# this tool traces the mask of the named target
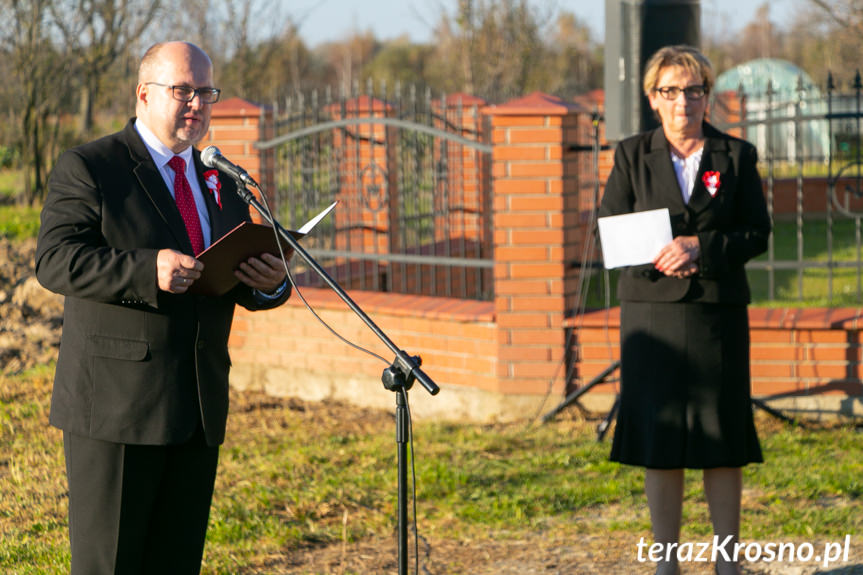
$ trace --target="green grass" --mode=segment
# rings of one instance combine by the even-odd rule
[[[4,205],[0,204],[0,236],[17,239],[33,238],[37,236],[40,224],[40,207]]]
[[[0,169],[0,204],[2,200],[14,198],[23,188],[22,170],[7,169]]]
[[[396,449],[391,414],[360,409],[234,393],[227,443],[223,447],[205,554],[204,574],[282,572],[293,553],[389,540],[395,526]],[[565,411],[559,419],[546,425],[423,423],[414,427],[420,533],[436,547],[469,540],[474,547],[550,532],[572,541],[594,538],[633,541],[650,536],[641,470],[608,462],[608,442],[597,443],[592,422]],[[863,443],[859,429],[793,429],[761,415],[756,419],[767,463],[745,468],[743,540],[833,540],[863,532]],[[47,424],[51,369],[45,368],[19,376],[0,378],[0,570],[9,574],[59,574],[68,572],[65,481],[60,433]],[[687,472],[683,540],[702,540],[712,534],[698,472]]]
[[[825,267],[805,269],[802,273],[795,270],[776,270],[774,278],[775,293],[772,301],[769,296],[767,271],[750,269],[749,276],[754,305],[768,307],[838,307],[859,305],[861,298],[857,287],[858,275],[856,267],[835,267],[831,270]],[[844,219],[834,221],[832,228],[832,248],[828,244],[828,228],[824,219],[808,218],[803,223],[802,234],[798,237],[796,220],[780,220],[775,222],[773,234],[774,260],[779,261],[796,262],[800,256],[806,262],[827,262],[830,248],[833,261],[848,264],[858,261],[856,231],[854,222]],[[754,261],[767,261],[767,253]]]

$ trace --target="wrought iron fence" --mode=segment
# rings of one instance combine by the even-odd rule
[[[756,300],[767,302],[779,300],[831,306],[853,305],[861,303],[861,278],[863,270],[863,235],[861,225],[863,221],[863,162],[861,156],[861,78],[858,72],[848,87],[842,92],[831,74],[823,91],[800,76],[792,90],[778,91],[771,79],[762,93],[747,92],[741,87],[734,93],[717,94],[712,102],[711,121],[722,129],[756,143],[768,206],[775,224],[767,254],[747,265]]]
[[[421,93],[414,88],[375,91],[370,83],[362,93],[356,85],[351,94],[330,92],[293,95],[275,106],[275,137],[258,148],[275,150],[276,176],[275,210],[285,226],[295,229],[334,200],[340,204],[303,242],[305,247],[338,282],[346,288],[491,300],[493,293],[490,188],[490,149],[488,121],[480,112],[484,101],[464,95],[434,97],[428,90]],[[301,269],[294,279],[302,285],[322,285],[319,277]]]
[[[490,127],[480,108],[486,103],[466,95],[437,96],[412,88],[374,91],[370,83],[363,92],[357,86],[349,93],[316,92],[287,98],[275,107],[275,136],[257,147],[274,151],[276,167],[275,205],[280,221],[294,229],[334,200],[341,202],[338,207],[303,243],[339,283],[348,288],[488,300],[493,298]],[[855,306],[863,300],[863,151],[861,144],[863,89],[859,73],[843,88],[831,77],[823,90],[799,78],[794,86],[777,89],[771,81],[762,92],[740,89],[713,94],[709,119],[716,127],[755,142],[774,229],[767,253],[747,265],[755,303],[789,302],[798,305]],[[600,192],[601,129],[595,126],[591,146],[579,146],[579,186]],[[303,285],[322,285],[318,278],[302,269],[295,279]],[[572,262],[586,270],[601,267],[597,261]]]

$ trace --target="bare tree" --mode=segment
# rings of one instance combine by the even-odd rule
[[[94,106],[102,91],[103,77],[111,67],[141,35],[152,22],[161,5],[161,0],[54,0],[51,9],[56,27],[61,31],[66,49],[75,55],[81,80],[80,107],[81,131],[86,136],[92,132],[94,121]]]
[[[863,4],[858,0],[809,0],[812,4],[819,8],[832,20],[839,26],[844,29],[848,29],[855,32],[859,35],[863,34]]]
[[[50,32],[50,11],[53,0],[0,0],[0,6],[11,18],[6,19],[1,34],[4,55],[10,59],[16,82],[5,83],[3,89],[12,96],[18,105],[16,110],[20,129],[18,145],[24,170],[24,193],[18,197],[20,201],[32,204],[44,197],[47,174],[50,167],[49,151],[56,140],[59,128],[59,116],[68,68],[68,62],[61,51],[52,44]]]
[[[538,65],[549,53],[542,39],[554,12],[550,9],[525,0],[460,0],[455,15],[442,14],[436,31],[438,52],[435,56],[445,63],[440,78],[452,84],[455,78],[459,85],[446,87],[494,100],[513,96],[539,87]]]

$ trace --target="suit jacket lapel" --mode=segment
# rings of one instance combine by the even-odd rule
[[[200,159],[200,153],[197,149],[193,149],[193,159],[195,164],[196,172],[199,184],[207,209],[209,218],[211,233],[211,243],[213,243],[223,236],[230,229],[225,229],[226,225],[223,217],[222,210],[217,203],[212,192],[207,185],[203,175],[206,169]]]
[[[658,192],[659,205],[669,206],[671,213],[680,212],[685,209],[678,181],[670,157],[670,149],[662,128],[658,128],[651,134],[650,150],[645,159],[653,180],[652,188]]]
[[[705,123],[704,128],[705,141],[704,150],[689,205],[690,209],[696,212],[700,212],[708,208],[715,198],[708,191],[703,181],[704,174],[709,171],[717,171],[720,175],[729,173],[730,163],[729,148],[727,142],[724,138],[718,137],[719,133],[710,125]],[[723,193],[721,183],[716,195]]]
[[[143,191],[149,198],[176,242],[183,247],[183,251],[189,253],[193,251],[185,225],[174,200],[150,154],[134,127],[133,121],[130,121],[123,132],[132,158],[137,164],[133,171]]]

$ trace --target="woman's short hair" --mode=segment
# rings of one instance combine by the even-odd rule
[[[643,80],[643,88],[645,95],[649,96],[656,88],[660,72],[664,68],[674,66],[682,68],[701,78],[706,92],[710,92],[715,81],[715,77],[712,66],[708,58],[697,49],[687,45],[675,45],[663,47],[651,56],[646,65]]]

